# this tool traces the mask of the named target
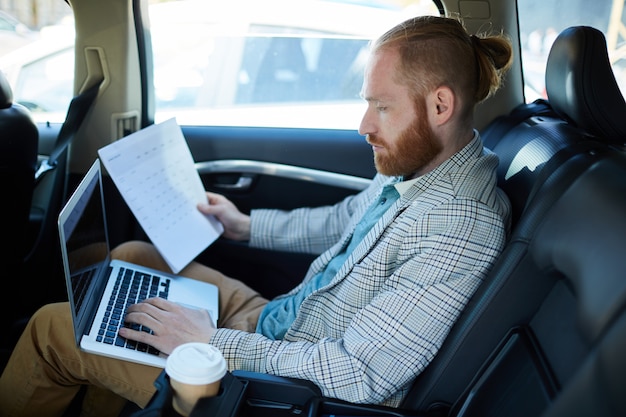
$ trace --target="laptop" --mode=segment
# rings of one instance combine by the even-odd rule
[[[166,358],[153,347],[119,337],[117,329],[124,324],[124,314],[128,306],[147,298],[159,296],[186,306],[207,309],[216,325],[218,317],[218,287],[211,284],[166,273],[130,263],[111,259],[103,194],[101,167],[100,160],[96,159],[59,214],[58,223],[62,257],[69,301],[71,308],[76,343],[83,351],[157,367],[164,367]],[[149,328],[134,328],[149,332]]]

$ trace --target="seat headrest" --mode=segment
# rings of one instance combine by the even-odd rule
[[[555,111],[562,117],[601,139],[613,144],[623,145],[626,141],[626,103],[617,83],[609,61],[606,40],[602,32],[594,28],[586,26],[575,26],[563,30],[556,39],[549,53],[546,70],[546,88],[549,101]]]
[[[0,71],[0,109],[10,108],[12,104],[13,100],[13,95],[12,90],[8,81],[6,77],[2,71]]]

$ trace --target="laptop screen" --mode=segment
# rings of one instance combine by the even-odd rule
[[[102,275],[108,267],[109,256],[106,227],[100,182],[99,164],[96,162],[73,194],[60,217],[60,227],[66,276],[68,283],[68,291],[75,321],[78,326],[77,339],[86,331],[85,326],[95,312],[105,280]]]

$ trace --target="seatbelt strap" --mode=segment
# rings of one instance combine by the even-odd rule
[[[61,128],[54,147],[47,160],[42,161],[38,169],[35,174],[35,183],[37,183],[42,179],[43,174],[55,168],[59,157],[69,144],[82,124],[98,93],[103,77],[71,100],[65,120]]]

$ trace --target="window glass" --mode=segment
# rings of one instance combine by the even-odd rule
[[[341,128],[356,129],[365,105],[359,97],[368,43],[396,23],[416,14],[440,14],[431,0],[411,1],[352,2],[336,0],[233,0],[227,3],[199,0],[154,3],[150,8],[150,16],[155,67],[155,120],[162,121],[175,116],[179,124]]]
[[[61,1],[11,2],[11,6],[0,12],[0,67],[12,87],[14,100],[30,109],[34,119],[41,122],[63,122],[73,94],[74,62],[74,30],[71,7],[66,3]]]
[[[74,68],[74,53],[72,49],[65,49],[48,54],[45,58],[26,63],[21,68],[21,73],[14,88],[19,94],[19,102],[35,112],[64,111],[73,97],[73,72],[66,67]]]
[[[595,0],[591,3],[587,0],[518,0],[518,7],[522,52],[522,61],[524,74],[526,101],[530,102],[538,98],[546,98],[545,85],[545,70],[548,53],[556,36],[563,30],[571,26],[585,25],[594,27],[605,33],[610,58],[615,76],[623,95],[626,90],[626,70],[624,36],[626,29],[624,25],[624,0]]]
[[[175,116],[180,124],[350,128],[357,128],[365,104],[359,97],[368,42],[396,23],[412,15],[439,13],[432,0],[232,0],[225,2],[214,0],[150,0],[149,8],[154,59],[155,117],[157,122]],[[11,31],[12,43],[1,41],[0,68],[5,72],[13,89],[15,100],[29,107],[36,121],[63,122],[73,92],[74,34],[70,7],[64,2],[46,2],[50,7],[37,8],[27,7],[31,2],[23,1],[14,6],[13,15],[1,20],[0,36]]]

